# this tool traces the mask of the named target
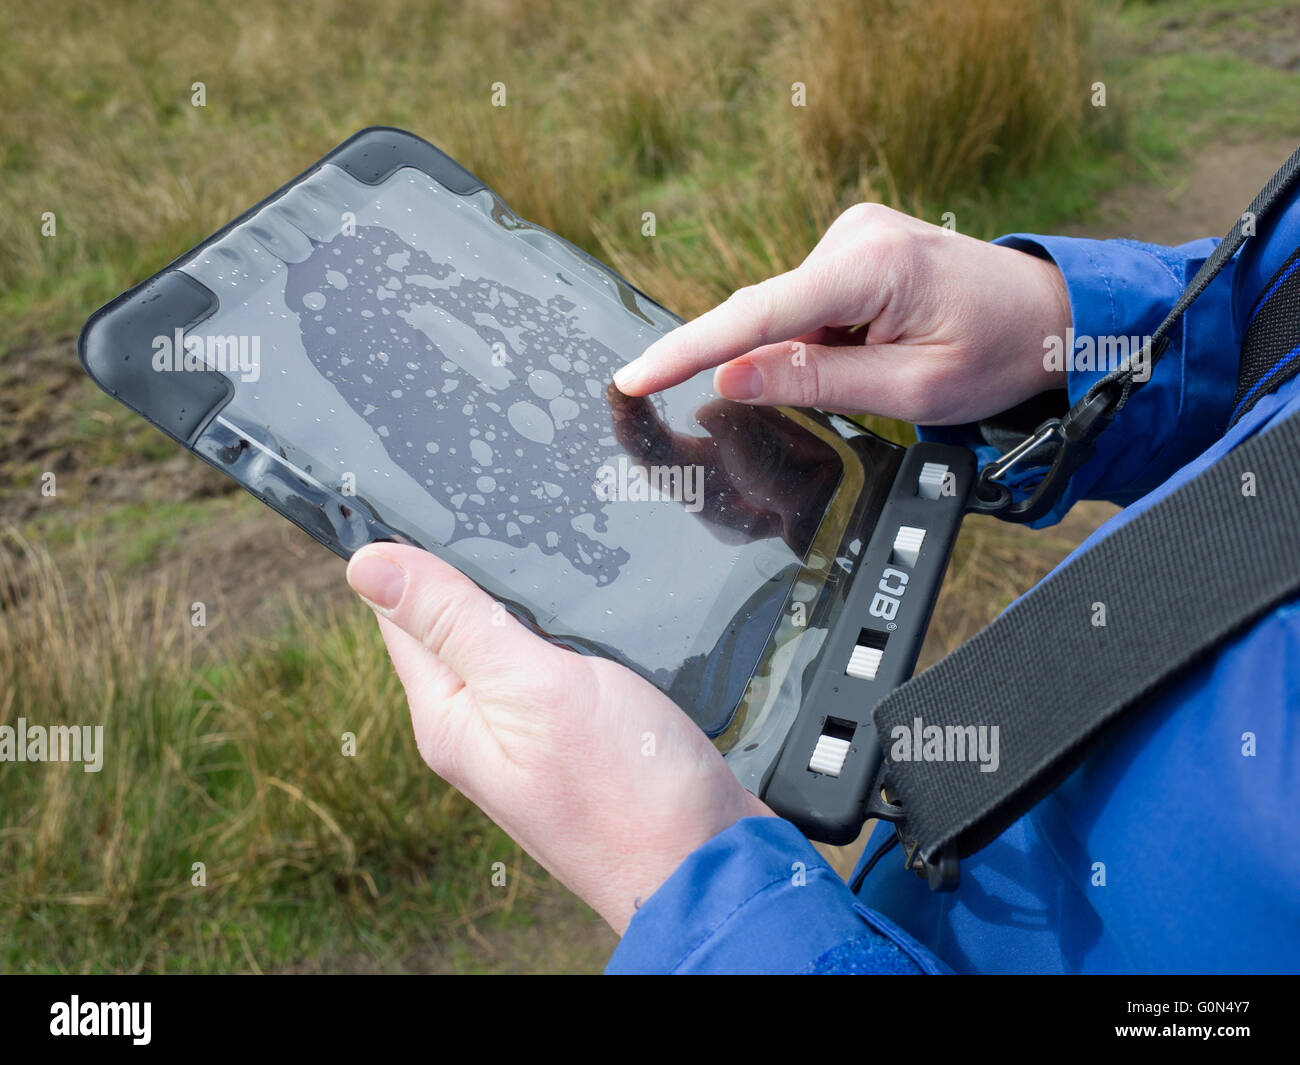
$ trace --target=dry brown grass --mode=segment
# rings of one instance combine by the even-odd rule
[[[675,312],[693,316],[741,286],[798,264],[839,210],[863,198],[936,213],[964,188],[993,186],[1067,143],[1086,96],[1083,0],[940,0],[936,3],[649,0],[617,10],[595,0],[492,0],[412,5],[390,0],[212,4],[200,1],[84,0],[75,4],[5,5],[0,18],[0,343],[71,332],[95,306],[159,268],[364,125],[397,124],[432,140],[479,174],[517,211],[606,259]],[[68,765],[0,775],[0,963],[6,968],[244,969],[369,952],[396,968],[408,949],[511,903],[486,890],[485,865],[499,857],[530,882],[517,850],[421,766],[409,741],[400,692],[369,620],[349,606],[335,616],[315,611],[278,635],[218,650],[189,627],[176,573],[115,582],[95,552],[59,555],[7,533],[0,546],[0,722],[104,723],[109,754],[99,776]],[[990,534],[970,533],[957,560],[953,582],[968,607],[942,608],[935,639],[951,641],[1015,592],[1025,555]],[[209,886],[201,892],[188,883],[192,861],[207,861]],[[126,439],[123,411],[114,410],[100,434]],[[340,757],[341,732],[357,732],[359,758]],[[57,213],[58,237],[40,235],[44,211]],[[506,83],[508,107],[491,107],[492,83]],[[206,83],[207,107],[190,106],[193,82]],[[657,214],[657,236],[641,236],[642,212]],[[807,85],[807,107],[791,106],[792,83]]]
[[[695,314],[736,287],[799,262],[837,211],[860,198],[941,205],[954,190],[1014,174],[1075,133],[1086,98],[1081,0],[943,0],[929,5],[880,0],[832,0],[814,5],[758,0],[740,5],[647,0],[614,15],[594,0],[479,0],[462,5],[320,0],[309,11],[283,0],[232,8],[188,0],[166,5],[92,0],[64,9],[11,5],[0,41],[0,162],[7,177],[0,189],[0,284],[18,311],[52,311],[72,319],[182,251],[362,125],[402,125],[435,141],[491,183],[519,213],[614,261],[652,294],[682,314]],[[40,215],[57,213],[59,238],[41,237]],[[641,213],[657,212],[659,236],[641,237]],[[190,106],[191,84],[206,83],[207,107]],[[792,83],[807,84],[807,107],[791,106]],[[490,105],[495,82],[507,86],[507,107]]]
[[[435,955],[460,928],[509,909],[538,883],[536,867],[461,796],[427,771],[410,742],[405,701],[369,614],[351,601],[340,612],[318,605],[279,636],[238,634],[215,645],[189,622],[190,604],[166,572],[119,586],[90,551],[71,552],[58,561],[9,527],[0,536],[0,725],[103,725],[102,769],[89,774],[78,763],[8,763],[0,771],[0,966],[7,970],[244,970],[309,956],[334,957],[379,943],[377,964],[398,969],[412,953]],[[508,890],[491,886],[492,862],[508,865]],[[206,886],[192,883],[195,861],[206,866]],[[343,733],[355,734],[355,756],[343,753]]]
[[[975,0],[963,3],[914,4],[892,0],[864,4],[858,0],[828,0],[811,8],[810,27],[799,43],[805,67],[815,72],[808,115],[795,128],[803,153],[820,162],[835,181],[851,182],[861,173],[880,173],[892,195],[908,203],[941,203],[959,184],[992,180],[1031,166],[1064,140],[1078,137],[1087,108],[1085,29],[1078,4],[1070,0]]]

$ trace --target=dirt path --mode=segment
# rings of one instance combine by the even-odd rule
[[[1165,185],[1139,184],[1120,189],[1101,204],[1096,217],[1083,224],[1063,230],[1070,235],[1097,237],[1126,237],[1154,243],[1175,245],[1206,236],[1222,236],[1277,169],[1296,148],[1296,141],[1280,140],[1215,146],[1201,154],[1192,168],[1184,172],[1170,172]]]

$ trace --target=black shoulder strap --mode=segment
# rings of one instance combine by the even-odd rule
[[[955,874],[955,860],[985,846],[1065,779],[1118,720],[1146,707],[1153,690],[1267,609],[1300,590],[1300,414],[1241,444],[1207,471],[1139,515],[1034,589],[959,649],[885,698],[874,711],[874,722],[886,760],[885,781],[902,837],[933,876]]]
[[[1147,706],[1155,689],[1276,603],[1300,591],[1300,414],[1234,448],[1215,465],[1130,521],[1034,589],[953,654],[888,695],[873,712],[886,763],[881,778],[888,800],[872,797],[869,813],[896,822],[911,865],[927,874],[934,888],[955,886],[958,859],[985,846],[1065,779],[1114,726]],[[1278,270],[1253,308],[1241,354],[1234,422],[1262,395],[1300,370],[1300,256],[1297,252]],[[1247,237],[1241,220],[1195,277],[1155,336],[1161,352],[1173,324]],[[1300,171],[1298,150],[1242,217],[1263,218]],[[1123,403],[1138,384],[1120,370],[1100,382],[1117,381]]]

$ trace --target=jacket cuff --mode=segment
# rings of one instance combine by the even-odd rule
[[[1222,435],[1229,417],[1236,384],[1238,339],[1232,309],[1232,265],[1220,273],[1172,331],[1169,346],[1148,383],[1138,389],[1098,440],[1094,455],[1075,473],[1050,513],[1032,524],[1036,528],[1056,523],[1079,498],[1104,498],[1123,506],[1140,498]],[[1136,352],[1160,323],[1218,241],[1207,239],[1173,248],[1136,242],[1013,234],[993,242],[1051,259],[1063,273],[1071,306],[1073,352],[1068,337],[1061,340],[1066,361],[1068,397],[1061,396],[1061,413],[1118,365],[1121,356]],[[918,427],[919,438],[964,445],[976,451],[981,466],[1002,454],[1006,435],[991,431],[999,419],[984,423],[947,427]],[[1012,490],[1027,488],[1024,480]]]
[[[861,904],[792,823],[776,817],[743,818],[687,857],[674,873],[637,911],[607,967],[606,973],[779,973],[869,971],[901,973],[944,972],[946,967],[895,926]]]

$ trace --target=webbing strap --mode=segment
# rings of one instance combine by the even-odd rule
[[[1300,249],[1296,250],[1273,276],[1253,311],[1245,335],[1239,365],[1238,385],[1229,427],[1237,422],[1261,396],[1273,390],[1300,370]]]
[[[991,842],[1074,770],[1126,710],[1145,707],[1153,690],[1263,611],[1300,589],[1300,418],[1299,414],[1236,447],[1218,463],[1147,510],[1038,586],[963,646],[886,697],[873,712],[887,764],[887,787],[903,812],[899,835],[918,844],[920,856],[931,865],[953,844],[963,857]],[[996,768],[985,770],[990,761],[996,736]]]

